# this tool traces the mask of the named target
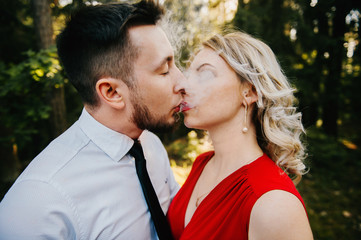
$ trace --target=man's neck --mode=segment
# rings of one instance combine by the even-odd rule
[[[104,107],[91,108],[87,106],[85,106],[86,111],[97,121],[103,125],[117,132],[124,134],[133,139],[138,139],[141,134],[144,131],[137,127],[135,123],[132,122],[130,117],[126,115],[125,111],[119,112],[116,111],[112,109]]]

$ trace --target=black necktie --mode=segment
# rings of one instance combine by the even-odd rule
[[[159,238],[161,240],[169,240],[173,239],[173,237],[167,220],[160,205],[156,194],[149,177],[146,167],[146,161],[143,152],[142,147],[137,139],[129,152],[135,159],[136,170],[147,204]]]

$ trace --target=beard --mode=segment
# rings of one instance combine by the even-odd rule
[[[141,101],[141,97],[138,96],[138,94],[134,94],[131,98],[131,101],[134,109],[133,112],[131,120],[135,123],[138,128],[144,130],[146,129],[152,132],[159,133],[167,132],[173,130],[177,119],[176,114],[172,117],[174,117],[174,121],[171,123],[168,122],[168,116],[166,115],[160,116],[158,117],[153,115],[147,106]]]

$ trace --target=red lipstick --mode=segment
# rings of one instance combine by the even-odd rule
[[[182,102],[180,106],[180,111],[183,112],[188,111],[188,110],[192,109],[192,106],[191,108],[187,102]]]

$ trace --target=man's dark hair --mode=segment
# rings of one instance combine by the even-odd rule
[[[117,3],[92,6],[86,6],[72,14],[64,30],[57,38],[57,42],[58,54],[70,81],[78,91],[84,103],[93,106],[97,106],[99,102],[95,89],[96,82],[103,77],[121,78],[130,88],[134,84],[131,80],[133,72],[133,63],[137,56],[137,49],[132,44],[129,38],[128,29],[133,26],[142,25],[155,25],[162,16],[164,12],[163,8],[153,1],[143,0],[136,4]]]

